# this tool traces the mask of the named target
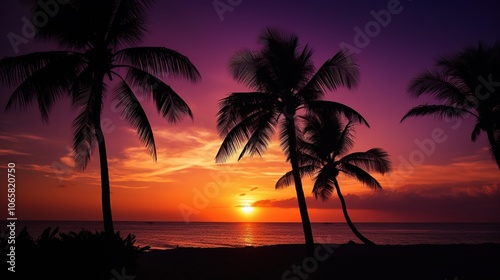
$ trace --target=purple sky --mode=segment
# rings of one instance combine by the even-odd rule
[[[482,181],[481,185],[499,188],[498,170],[485,149],[487,138],[483,134],[476,143],[470,142],[471,120],[447,122],[430,118],[409,119],[403,123],[398,122],[410,107],[432,100],[422,98],[417,100],[410,98],[406,91],[409,81],[418,73],[432,67],[434,58],[455,53],[465,47],[474,46],[480,41],[489,44],[500,40],[499,28],[500,24],[500,3],[491,0],[455,1],[410,0],[404,1],[277,1],[251,0],[233,1],[188,0],[184,1],[156,1],[149,15],[150,30],[142,45],[163,46],[179,51],[190,58],[202,74],[202,81],[193,85],[183,81],[168,81],[183,97],[193,110],[194,122],[187,120],[182,123],[186,131],[202,131],[215,134],[215,118],[218,100],[230,92],[248,90],[230,79],[227,68],[231,54],[242,48],[257,48],[257,34],[265,27],[274,26],[296,33],[303,44],[308,44],[314,51],[313,57],[317,66],[335,54],[342,43],[359,47],[357,56],[361,72],[361,81],[358,88],[350,92],[342,89],[327,94],[325,98],[346,104],[360,112],[371,125],[370,129],[358,127],[355,150],[363,150],[373,147],[383,147],[390,153],[395,170],[394,177],[399,179],[392,185],[402,191],[408,191],[403,187],[415,184],[428,187],[439,181],[451,190],[455,184],[465,187],[471,182]],[[2,85],[0,100],[0,164],[13,160],[24,165],[41,165],[40,169],[31,168],[28,173],[36,179],[49,176],[43,169],[68,154],[67,146],[71,144],[71,121],[75,115],[66,99],[55,106],[48,125],[43,124],[35,105],[27,111],[2,111],[11,92]],[[0,56],[10,56],[54,48],[28,39],[28,43],[18,45],[19,53],[15,52],[8,38],[10,32],[22,36],[23,18],[30,14],[15,1],[1,0]],[[114,112],[108,100],[102,117],[109,119],[115,129],[108,135],[108,152],[111,159],[125,160],[124,149],[131,146],[140,147],[139,140],[129,132],[127,124]],[[431,153],[409,173],[405,171],[405,161],[411,160],[412,153],[420,148],[414,143],[429,138],[436,129],[447,139],[440,143],[435,143]],[[158,116],[149,102],[145,107],[155,130],[171,127]],[[394,12],[383,26],[376,24],[373,15],[387,9],[389,5]],[[362,45],[356,43],[356,28],[363,30],[371,25],[369,41]],[[237,4],[229,10],[218,13],[213,3]],[[462,174],[465,164],[470,164],[475,172],[464,174],[464,178],[456,178],[454,174]],[[183,146],[178,143],[170,143],[172,149]],[[450,172],[451,178],[437,172]],[[206,157],[214,159],[215,153]],[[70,181],[67,185],[78,184]]]

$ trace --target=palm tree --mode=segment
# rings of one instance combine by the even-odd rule
[[[341,191],[337,177],[341,173],[356,179],[373,190],[382,189],[380,183],[367,172],[375,171],[383,174],[392,170],[388,155],[383,149],[373,148],[363,152],[348,153],[354,144],[353,131],[353,124],[350,120],[345,126],[341,120],[341,115],[319,113],[310,113],[303,117],[304,123],[303,138],[298,141],[299,159],[300,164],[299,171],[302,176],[308,175],[314,177],[313,194],[323,200],[327,200],[335,190],[340,200],[345,220],[354,234],[364,243],[373,245],[374,243],[362,235],[356,228],[348,215],[346,203]],[[293,174],[290,170],[277,181],[276,188],[283,188],[291,184]]]
[[[339,51],[316,71],[311,57],[313,53],[308,46],[300,47],[297,35],[287,34],[275,28],[266,28],[260,36],[261,48],[257,51],[245,49],[235,53],[231,59],[229,68],[233,78],[251,88],[252,92],[234,92],[219,101],[219,110],[217,116],[217,126],[219,133],[224,139],[216,156],[216,162],[225,162],[244,144],[238,160],[245,156],[263,155],[276,129],[280,130],[279,139],[283,150],[292,167],[296,192],[308,255],[313,253],[314,242],[299,170],[296,148],[297,135],[296,116],[304,111],[312,111],[341,112],[349,118],[368,125],[362,116],[351,108],[339,103],[319,100],[327,90],[334,90],[339,86],[345,86],[350,89],[358,84],[359,71],[352,55],[343,50]]]
[[[410,83],[408,90],[412,96],[417,97],[426,94],[436,99],[441,104],[426,104],[417,106],[409,110],[404,116],[400,122],[409,117],[433,115],[440,118],[462,118],[471,116],[477,121],[472,131],[471,140],[475,141],[483,130],[487,135],[492,156],[500,169],[500,90],[498,81],[500,81],[500,42],[491,46],[485,46],[481,44],[474,48],[468,48],[452,56],[439,58],[435,60],[436,69],[432,71],[426,71],[416,76]]]
[[[36,32],[36,38],[58,43],[66,50],[46,51],[5,58],[0,61],[0,79],[4,84],[15,88],[7,104],[6,109],[17,107],[25,110],[32,102],[37,102],[43,122],[48,122],[49,113],[55,102],[66,96],[70,98],[75,111],[79,112],[73,123],[73,147],[76,166],[82,170],[86,168],[90,160],[94,147],[98,145],[100,164],[103,219],[105,233],[114,233],[111,210],[109,177],[105,141],[101,126],[101,113],[111,80],[115,89],[111,92],[121,114],[138,133],[139,138],[155,161],[157,159],[155,142],[149,121],[139,101],[138,94],[153,100],[159,113],[170,123],[175,123],[186,115],[192,117],[191,109],[174,90],[161,79],[167,77],[182,77],[194,82],[200,78],[199,72],[187,57],[173,50],[162,47],[132,47],[144,37],[146,12],[153,2],[149,0],[74,0],[64,5],[60,5],[58,13]],[[34,14],[42,10],[36,0],[29,0],[28,3]]]

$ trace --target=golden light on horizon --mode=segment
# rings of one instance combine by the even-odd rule
[[[244,213],[249,214],[253,212],[254,210],[254,208],[250,205],[243,205],[241,208]]]

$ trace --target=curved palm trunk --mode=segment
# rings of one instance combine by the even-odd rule
[[[348,214],[346,205],[345,200],[342,194],[338,183],[336,179],[334,179],[334,182],[337,194],[341,202],[343,213],[347,223],[349,226],[351,230],[356,236],[359,239],[365,244],[370,245],[375,245],[375,243],[371,241],[362,235],[357,229],[352,222]]]
[[[102,207],[103,215],[104,229],[107,234],[114,234],[114,228],[113,224],[111,207],[110,194],[110,188],[108,166],[107,159],[107,155],[104,136],[101,129],[100,124],[98,129],[96,125],[96,136],[99,142],[98,144],[100,164],[101,178],[101,191]]]
[[[493,153],[493,157],[494,157],[499,169],[500,169],[500,146],[496,145],[495,137],[492,129],[489,129],[485,132],[487,132],[488,139]]]
[[[114,230],[111,207],[110,194],[109,172],[108,170],[107,155],[104,136],[101,126],[101,112],[103,92],[103,87],[104,73],[96,73],[94,83],[92,89],[92,93],[95,99],[94,113],[93,120],[95,128],[95,135],[98,145],[100,165],[101,181],[101,195],[103,216],[104,230],[107,235],[114,235]]]
[[[304,233],[307,252],[308,256],[313,256],[314,248],[314,241],[309,217],[304,193],[301,180],[296,149],[296,140],[295,125],[293,116],[291,117],[287,117],[287,127],[289,134],[289,147],[290,159],[294,181],[296,193],[298,201],[299,209]]]

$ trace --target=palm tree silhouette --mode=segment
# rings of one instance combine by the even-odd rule
[[[341,191],[337,177],[341,173],[356,179],[373,190],[378,190],[382,188],[379,182],[367,172],[374,171],[384,174],[391,171],[391,166],[387,152],[379,148],[373,148],[363,152],[348,153],[354,144],[353,125],[351,121],[344,125],[339,115],[322,113],[308,113],[303,118],[304,123],[303,136],[298,142],[299,173],[303,176],[308,175],[314,177],[313,195],[327,201],[335,189],[340,201],[345,219],[354,234],[364,243],[373,245],[374,243],[362,235],[356,228],[348,215],[346,203]],[[290,170],[277,181],[276,188],[283,188],[291,184],[293,174]]]
[[[319,100],[326,90],[334,90],[339,86],[344,86],[350,89],[358,84],[359,71],[352,55],[343,50],[339,51],[316,71],[311,58],[312,52],[307,45],[301,48],[297,36],[293,34],[288,34],[275,28],[266,28],[260,35],[261,48],[257,51],[245,49],[236,53],[230,60],[230,71],[234,79],[255,90],[251,92],[234,92],[219,101],[219,110],[217,116],[217,126],[219,133],[224,139],[216,156],[216,162],[225,162],[244,144],[238,160],[245,156],[263,155],[276,129],[280,130],[279,139],[283,150],[292,167],[296,192],[308,254],[313,254],[314,242],[307,207],[300,176],[296,148],[297,142],[296,121],[297,113],[304,111],[323,111],[333,113],[341,112],[349,118],[368,125],[362,116],[351,108],[339,103]]]
[[[424,94],[430,95],[442,104],[430,105],[426,104],[417,106],[409,110],[402,118],[401,122],[410,117],[433,115],[440,118],[461,118],[472,116],[477,120],[471,136],[471,141],[476,141],[481,131],[486,132],[492,156],[500,169],[500,87],[500,42],[491,46],[485,46],[481,44],[474,48],[467,48],[453,56],[437,58],[435,62],[437,70],[426,71],[418,75],[411,81],[408,90],[412,96],[418,97]]]
[[[16,107],[26,109],[32,102],[37,102],[43,122],[48,122],[49,113],[55,102],[68,95],[71,99],[73,108],[80,113],[73,121],[73,146],[75,163],[78,168],[84,170],[90,161],[94,146],[98,145],[100,164],[103,219],[105,233],[114,233],[111,210],[109,177],[105,141],[101,126],[101,114],[105,97],[108,93],[108,84],[113,80],[114,89],[111,94],[116,102],[118,110],[138,133],[139,138],[156,162],[157,156],[153,132],[145,112],[140,103],[137,94],[153,100],[159,113],[170,123],[175,123],[186,115],[192,117],[191,109],[174,90],[161,79],[168,77],[182,77],[194,82],[200,78],[199,72],[187,57],[173,50],[162,47],[131,47],[142,39],[146,30],[145,14],[153,1],[125,0],[76,0],[60,6],[58,13],[48,21],[46,25],[37,30],[36,38],[56,42],[67,50],[46,51],[5,58],[0,61],[0,79],[4,84],[15,88],[6,106],[6,110]],[[34,15],[42,10],[36,0],[30,0],[28,4]],[[125,75],[118,71],[126,70]]]

